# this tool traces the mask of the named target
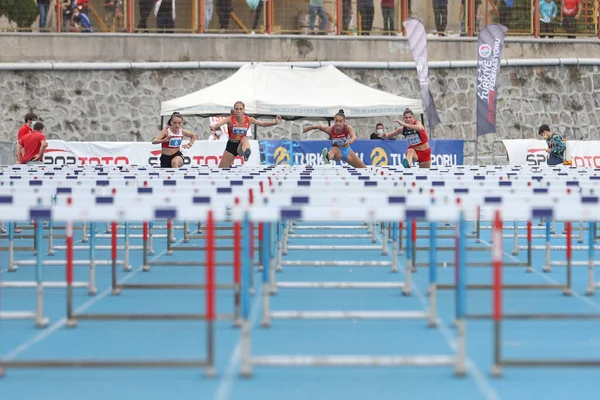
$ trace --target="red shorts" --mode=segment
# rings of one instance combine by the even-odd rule
[[[431,148],[427,148],[426,150],[421,150],[413,149],[415,152],[418,158],[418,162],[421,163],[431,161]]]

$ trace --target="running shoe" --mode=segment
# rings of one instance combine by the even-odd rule
[[[330,160],[329,159],[328,152],[327,148],[324,148],[321,153],[323,160],[326,163],[324,164],[329,164]]]
[[[407,159],[405,157],[402,161],[402,165],[406,168],[410,168],[410,165]]]
[[[247,162],[251,154],[251,152],[250,148],[247,148],[244,153],[244,161]]]

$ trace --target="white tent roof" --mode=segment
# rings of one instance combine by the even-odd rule
[[[347,118],[353,118],[401,115],[406,108],[410,108],[417,114],[423,112],[422,101],[398,96],[358,83],[331,65],[318,68],[302,68],[286,66],[271,66],[256,64],[248,64],[241,68],[229,78],[199,91],[161,103],[161,116],[168,116],[177,111],[184,115],[209,115],[229,114],[235,102],[239,100],[245,103],[246,113],[250,115],[279,115],[283,117],[332,118],[342,108]]]

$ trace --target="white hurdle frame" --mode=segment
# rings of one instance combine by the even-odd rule
[[[242,313],[244,320],[242,327],[241,350],[242,357],[241,366],[241,376],[251,377],[254,367],[360,367],[398,367],[402,366],[421,367],[453,366],[456,376],[464,376],[466,372],[466,327],[463,315],[457,313],[457,349],[455,355],[426,355],[406,356],[402,355],[386,356],[352,355],[341,356],[337,355],[312,356],[308,355],[274,355],[252,356],[250,351],[251,335],[251,324],[249,320],[248,300],[242,300]],[[277,241],[272,239],[263,242],[263,246],[272,246],[262,251],[263,277],[262,298],[263,316],[262,327],[269,327],[272,318],[308,319],[423,319],[428,321],[428,327],[437,327],[436,296],[436,257],[432,255],[432,281],[430,285],[430,310],[420,311],[409,311],[373,312],[333,311],[305,312],[292,311],[270,312],[269,304],[271,292],[269,272],[274,270],[276,252],[273,245],[276,241],[279,249],[285,223],[277,222],[279,228],[276,234],[274,224],[269,224],[269,237],[278,236]],[[354,286],[336,282],[322,284],[306,282],[295,286],[292,282],[288,287],[313,288],[383,288],[384,284],[371,286],[367,284]],[[249,285],[249,262],[244,263],[242,284],[244,297]],[[432,235],[430,239],[434,248],[436,243],[435,224],[432,224]],[[465,286],[463,282],[456,285],[463,291]],[[248,220],[247,215],[244,224],[247,233]],[[398,288],[397,284],[393,284],[390,288]],[[465,278],[464,272],[459,280]],[[397,258],[397,251],[392,255]],[[398,248],[395,242],[394,249]],[[461,263],[462,269],[466,267]]]

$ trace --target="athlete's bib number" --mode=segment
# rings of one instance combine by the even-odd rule
[[[236,128],[234,127],[232,131],[234,135],[240,136],[244,136],[242,135],[246,134],[247,130],[246,128]]]
[[[169,147],[180,147],[182,143],[183,138],[171,138],[169,142]]]
[[[410,145],[418,145],[422,143],[420,136],[417,134],[413,134],[415,135],[410,135],[406,137],[407,143]]]
[[[342,146],[346,144],[347,143],[347,139],[343,138],[345,139],[334,139],[331,141],[332,145],[337,146]]]

